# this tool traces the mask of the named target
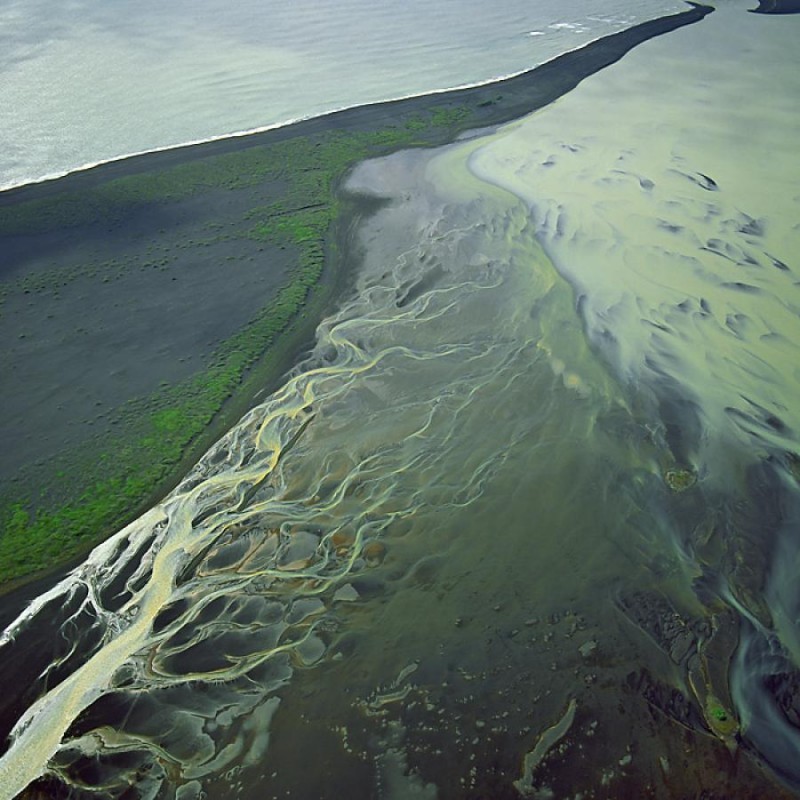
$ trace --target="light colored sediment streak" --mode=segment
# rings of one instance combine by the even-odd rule
[[[571,698],[563,715],[556,723],[544,731],[539,737],[533,750],[525,755],[523,765],[523,773],[520,779],[514,782],[514,785],[523,796],[534,796],[537,788],[534,784],[534,775],[538,767],[551,749],[567,735],[574,721],[577,705],[576,699]]]
[[[4,797],[12,798],[43,773],[49,760],[57,750],[67,727],[77,715],[98,697],[107,680],[141,643],[158,611],[163,607],[171,592],[175,568],[181,554],[181,537],[176,535],[154,560],[152,578],[146,591],[137,595],[134,601],[138,608],[133,622],[115,636],[82,668],[32,706],[21,719],[17,727],[18,733],[11,751],[0,760],[0,791]],[[162,514],[156,509],[144,515],[132,526],[153,526],[161,520]]]
[[[729,677],[744,735],[776,768],[798,780],[800,736],[766,686],[800,669],[796,567],[800,561],[798,480],[800,476],[800,371],[797,354],[800,326],[800,163],[797,153],[800,129],[797,99],[800,94],[800,17],[762,18],[748,13],[748,2],[722,2],[703,22],[646,43],[551,106],[510,125],[471,153],[469,167],[475,176],[513,193],[529,206],[542,245],[573,287],[587,335],[629,390],[651,408],[667,452],[697,480],[693,490],[725,509],[709,527],[722,546],[709,559],[689,532],[673,542],[690,575],[717,580],[723,597],[748,621]]]
[[[405,609],[381,618],[381,635],[422,639],[427,651],[452,618],[435,618],[421,585],[431,556],[449,561],[454,576],[442,602],[459,616],[464,605],[507,592],[512,574],[516,593],[530,603],[595,601],[585,585],[608,587],[647,563],[669,563],[670,589],[688,594],[698,566],[676,561],[680,532],[669,514],[662,474],[667,449],[655,403],[634,414],[629,395],[661,396],[668,389],[704,424],[678,454],[714,475],[729,463],[711,457],[728,447],[733,465],[794,444],[798,376],[785,350],[793,335],[795,222],[782,212],[798,203],[787,177],[759,161],[760,177],[728,171],[732,154],[746,152],[725,114],[715,123],[711,99],[730,69],[736,95],[749,67],[722,59],[740,14],[750,26],[777,22],[746,14],[737,2],[695,27],[643,45],[644,63],[633,53],[548,109],[490,135],[429,153],[406,152],[360,166],[350,187],[391,200],[359,230],[365,258],[353,292],[319,328],[317,346],[277,393],[253,411],[205,456],[165,503],[100,549],[49,597],[75,601],[61,627],[80,655],[87,630],[103,633],[73,665],[66,655],[40,679],[41,697],[20,722],[0,766],[13,789],[46,771],[69,785],[82,760],[124,753],[141,759],[108,779],[111,791],[134,782],[154,793],[163,782],[185,787],[262,759],[276,694],[297,666],[308,667],[325,658],[331,630],[369,597],[346,587],[396,550],[397,562],[383,574],[383,603]],[[589,347],[575,311],[575,296],[536,242],[539,235],[575,288],[586,331],[619,374],[636,386],[628,396]],[[49,608],[42,600],[0,641],[0,658],[14,658],[14,639]],[[674,65],[684,54],[717,71],[708,93],[696,64],[676,87]],[[537,759],[573,721],[574,703],[535,753]],[[788,153],[782,134],[765,131],[774,153]],[[372,644],[376,682],[384,645]],[[779,199],[759,195],[765,175]],[[780,85],[791,94],[794,78],[780,70]],[[705,490],[709,480],[703,472],[691,491]],[[700,142],[699,128],[715,130],[712,140]],[[56,688],[56,666],[71,668]],[[783,430],[757,408],[783,420]],[[694,125],[702,111],[710,128]]]

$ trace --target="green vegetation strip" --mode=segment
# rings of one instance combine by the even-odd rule
[[[407,116],[396,125],[375,131],[335,131],[296,137],[180,164],[160,171],[127,176],[76,192],[59,194],[6,207],[0,213],[0,236],[29,236],[60,229],[122,222],[139,208],[178,202],[211,190],[253,191],[254,204],[229,231],[211,230],[209,239],[190,244],[198,247],[213,242],[232,240],[278,245],[296,252],[295,266],[283,289],[244,327],[220,345],[202,371],[145,399],[133,400],[115,412],[114,434],[85,442],[40,471],[15,482],[27,490],[6,489],[0,504],[0,587],[72,560],[128,522],[176,478],[188,455],[211,443],[202,437],[227,401],[244,387],[248,375],[298,316],[308,309],[310,296],[322,276],[328,238],[341,207],[336,194],[337,181],[358,161],[402,147],[443,143],[470,126],[472,111],[458,105]],[[285,187],[280,197],[263,198],[256,189],[266,183]],[[53,282],[57,272],[28,278],[28,290]]]

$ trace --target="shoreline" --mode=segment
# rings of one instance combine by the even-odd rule
[[[75,236],[89,225],[103,243],[109,240],[104,227],[118,212],[124,221],[132,208],[163,209],[165,203],[185,202],[185,197],[151,196],[116,199],[101,209],[112,216],[95,220],[96,208],[85,208],[94,191],[99,197],[114,182],[155,176],[220,159],[252,156],[259,150],[285,144],[293,146],[311,142],[324,149],[326,142],[351,141],[351,149],[340,153],[334,149],[327,168],[330,218],[320,221],[316,233],[325,252],[316,278],[303,278],[306,292],[286,321],[254,361],[248,363],[196,435],[182,445],[180,456],[165,466],[165,473],[107,520],[68,553],[71,563],[173,489],[185,469],[258,398],[273,389],[313,338],[316,324],[336,300],[346,260],[338,251],[331,232],[349,230],[352,210],[342,213],[338,188],[342,178],[358,161],[407,147],[427,147],[445,144],[465,131],[502,124],[545,106],[575,87],[581,80],[622,58],[630,49],[648,39],[702,19],[712,8],[692,4],[691,10],[652,20],[595,41],[511,78],[476,86],[346,109],[266,131],[148,153],[107,163],[55,179],[13,188],[0,193],[0,224],[5,209],[33,208],[29,218],[46,229]],[[50,574],[54,583],[63,575],[64,558],[41,569],[24,570],[0,586],[5,606],[14,606],[15,589]],[[282,256],[290,268],[307,242],[292,241],[276,246],[290,251]],[[59,201],[78,196],[63,219],[54,210]],[[275,185],[265,194],[268,200],[280,199],[282,187]],[[277,219],[274,211],[265,217],[266,225]],[[212,208],[210,218],[217,218],[217,208]],[[142,422],[134,419],[132,431]],[[291,163],[298,171],[303,165]]]
[[[684,0],[689,10],[649,20],[613,34],[598,38],[529,69],[465,86],[432,90],[425,93],[340,108],[314,116],[283,122],[252,130],[222,134],[206,139],[123,155],[101,162],[82,166],[51,176],[47,176],[0,190],[0,206],[33,199],[66,189],[81,188],[84,181],[89,185],[123,176],[166,167],[178,162],[222,154],[289,138],[321,132],[328,128],[360,130],[364,127],[382,123],[390,124],[394,116],[427,111],[441,105],[441,101],[457,103],[468,101],[478,107],[472,110],[485,118],[484,126],[500,125],[543,107],[572,89],[580,81],[623,57],[629,50],[647,40],[700,20],[715,9],[691,0]],[[531,89],[535,94],[529,99],[515,97],[513,107],[503,97],[499,102],[494,93],[499,89],[514,93]],[[758,13],[794,13],[782,10],[784,2],[791,7],[792,0],[767,0],[779,10],[757,8]],[[553,87],[526,86],[530,81],[541,79],[555,82]],[[566,75],[556,77],[556,73],[577,69],[578,73],[573,81]],[[480,108],[492,110],[484,114]]]
[[[322,120],[334,114],[409,101],[415,101],[425,97],[432,97],[449,94],[458,91],[469,91],[484,87],[500,85],[512,79],[526,75],[563,55],[582,49],[605,37],[599,36],[583,45],[579,45],[534,67],[494,77],[481,81],[443,88],[436,88],[423,92],[333,108],[308,116],[292,118],[262,126],[213,135],[204,138],[169,144],[123,154],[95,162],[87,162],[81,165],[26,180],[22,182],[0,187],[0,199],[6,193],[63,180],[69,176],[86,172],[102,167],[139,158],[222,142],[273,133],[278,130],[314,120]]]

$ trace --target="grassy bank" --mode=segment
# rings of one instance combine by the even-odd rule
[[[3,494],[0,546],[0,585],[72,559],[107,536],[160,496],[177,478],[176,467],[203,450],[222,430],[212,424],[229,404],[245,409],[255,394],[285,366],[271,351],[301,318],[312,323],[319,318],[328,296],[320,284],[326,264],[338,257],[326,244],[341,208],[336,189],[339,180],[357,160],[398,148],[446,140],[470,118],[469,109],[462,107],[412,115],[401,124],[371,132],[329,132],[217,156],[163,170],[120,178],[92,189],[30,201],[2,211],[0,230],[4,236],[37,237],[59,230],[117,226],[148,205],[168,206],[208,192],[248,193],[252,206],[231,220],[223,217],[205,239],[181,244],[190,250],[221,244],[235,252],[259,250],[265,243],[288,251],[292,263],[288,280],[247,324],[216,347],[202,370],[176,383],[165,382],[154,394],[133,398],[112,412],[111,428],[106,435],[90,436],[44,463],[29,465]],[[23,291],[32,291],[75,276],[53,270],[24,279]],[[147,252],[133,250],[126,262],[132,265],[147,259]],[[102,281],[107,266],[88,267]],[[259,381],[246,381],[256,370]]]

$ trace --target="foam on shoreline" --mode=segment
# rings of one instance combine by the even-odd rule
[[[617,33],[597,37],[577,47],[565,51],[530,68],[476,82],[435,89],[417,94],[401,95],[371,102],[333,108],[319,114],[289,119],[269,125],[129,153],[103,160],[88,162],[80,166],[45,175],[35,179],[0,186],[0,203],[5,195],[15,196],[19,190],[56,182],[64,178],[110,166],[123,167],[126,162],[138,162],[149,156],[186,154],[209,145],[231,145],[233,150],[239,142],[245,146],[264,134],[286,131],[304,123],[324,124],[348,114],[380,111],[386,108],[413,109],[416,100],[422,107],[428,107],[437,100],[469,102],[470,96],[481,91],[504,90],[514,83],[533,78],[543,70],[560,67],[569,56],[581,53],[591,53],[594,46],[613,40],[631,39],[633,44],[672,28],[667,21],[683,17],[689,22],[701,6],[692,4],[694,9],[640,23]],[[641,37],[637,33],[649,27],[653,32]],[[496,121],[506,121],[512,117],[504,115]]]

